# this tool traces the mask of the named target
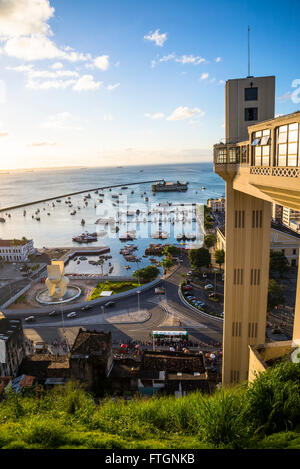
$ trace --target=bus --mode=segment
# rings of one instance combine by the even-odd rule
[[[155,345],[165,345],[178,344],[187,343],[188,339],[188,332],[186,331],[178,331],[172,330],[174,331],[152,331],[151,336],[153,344],[153,349]]]

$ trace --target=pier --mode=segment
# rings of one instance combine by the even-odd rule
[[[107,186],[103,186],[91,189],[86,189],[79,191],[74,192],[47,198],[38,200],[37,201],[29,202],[8,207],[2,208],[0,208],[0,213],[7,211],[29,206],[58,199],[63,198],[70,196],[102,190],[113,188],[128,186],[143,184],[147,184],[148,183],[150,184],[160,182],[165,180],[161,179],[159,180],[144,181],[129,183],[125,183],[114,185]]]

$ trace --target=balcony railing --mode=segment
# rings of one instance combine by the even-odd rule
[[[300,167],[292,166],[281,166],[261,165],[257,166],[250,163],[251,158],[249,154],[249,145],[216,144],[214,147],[214,164],[216,169],[229,164],[233,170],[236,165],[249,165],[249,173],[252,175],[275,176],[294,178],[300,177]]]

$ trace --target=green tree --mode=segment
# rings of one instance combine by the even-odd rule
[[[168,245],[170,246],[166,246],[163,252],[164,255],[179,255],[180,253],[180,248],[177,247],[172,245]]]
[[[274,279],[270,279],[269,281],[268,290],[268,310],[272,309],[279,304],[285,303],[285,298],[283,294],[284,292],[284,288],[280,285]]]
[[[221,270],[221,265],[224,264],[225,260],[225,253],[223,249],[219,250],[216,250],[214,254],[215,260],[219,266]]]
[[[287,273],[290,269],[289,264],[287,259],[282,251],[271,251],[270,254],[270,271],[274,272],[279,273],[280,278],[283,278],[285,273]]]
[[[209,234],[204,237],[204,245],[206,248],[210,248],[214,246],[216,242],[216,238],[214,234]]]
[[[144,283],[149,282],[153,280],[159,275],[160,271],[158,267],[150,265],[144,268],[137,270],[133,273],[133,275],[135,278],[139,278],[142,283]]]
[[[209,250],[203,247],[202,248],[196,249],[191,249],[188,254],[190,262],[192,267],[199,268],[210,265],[211,261]]]

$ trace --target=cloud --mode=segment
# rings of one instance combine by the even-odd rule
[[[27,88],[35,90],[39,90],[56,89],[65,89],[77,83],[75,79],[67,80],[51,80],[43,81],[43,82],[35,80],[29,79],[26,85]]]
[[[29,146],[35,147],[52,146],[56,146],[56,142],[34,142],[28,145]]]
[[[154,68],[158,63],[162,63],[172,61],[183,64],[183,65],[188,64],[198,65],[202,63],[207,63],[206,59],[200,56],[192,55],[194,54],[187,55],[177,56],[174,52],[167,55],[161,57],[157,59],[152,60],[151,67]]]
[[[94,81],[94,77],[91,75],[82,75],[84,76],[80,77],[72,89],[76,91],[96,90],[97,89],[101,86],[102,86],[103,82],[98,82]]]
[[[278,101],[285,101],[291,99],[291,94],[290,92],[286,92],[286,93],[282,95],[277,98]]]
[[[163,114],[165,113],[159,112],[157,113],[152,114],[148,113],[145,113],[144,116],[148,118],[154,119],[155,120],[159,119],[163,119],[165,115]]]
[[[161,34],[159,33],[159,29],[158,29],[153,32],[151,31],[147,34],[149,35],[145,35],[144,38],[145,39],[149,41],[155,42],[156,45],[162,47],[164,43],[167,39],[167,33],[163,33]]]
[[[108,85],[107,88],[109,91],[112,91],[120,86],[120,83],[117,83],[113,85],[112,84]]]
[[[200,76],[200,80],[204,80],[208,78],[209,77],[209,73],[202,73],[201,78]]]
[[[47,37],[41,34],[37,34],[35,35],[9,38],[6,42],[3,48],[4,52],[9,56],[27,61],[31,61],[60,58],[71,62],[82,61],[86,61],[91,59],[91,55],[89,54],[78,53],[69,47],[63,49],[59,49],[53,41]]]
[[[0,131],[0,137],[4,137],[8,136],[8,132],[4,132]]]
[[[221,58],[221,57],[217,57],[215,60],[215,62],[219,63],[219,61],[220,63],[222,59]]]
[[[171,115],[166,119],[169,120],[176,121],[180,120],[184,120],[192,117],[195,115],[199,115],[197,116],[202,117],[206,114],[198,108],[191,109],[186,106],[179,106],[179,107],[175,109]]]
[[[99,56],[94,59],[93,63],[95,67],[103,71],[106,71],[109,67],[109,56],[107,55],[101,55],[103,56]]]
[[[81,129],[83,128],[78,125],[78,119],[77,119],[69,112],[65,111],[65,112],[58,113],[54,115],[49,116],[47,120],[40,126],[43,128],[51,129],[74,130],[83,130]]]
[[[189,55],[184,55],[180,57],[175,59],[175,61],[184,64],[193,64],[197,65],[205,62],[207,61],[203,58],[199,56]]]
[[[0,40],[4,43],[0,53],[5,53],[9,56],[28,61],[50,59],[56,59],[56,58],[73,62],[82,61],[87,61],[92,59],[91,54],[87,54],[79,53],[69,46],[61,48],[57,46],[51,38],[54,34],[47,22],[53,17],[55,9],[50,6],[49,0],[0,0]]]
[[[52,67],[50,68],[55,69],[59,69],[63,68],[63,64],[60,62],[56,62],[50,66]]]
[[[0,36],[4,38],[24,36],[24,35],[41,34],[52,34],[51,30],[47,22],[54,15],[54,8],[50,6],[49,0],[0,0]]]

